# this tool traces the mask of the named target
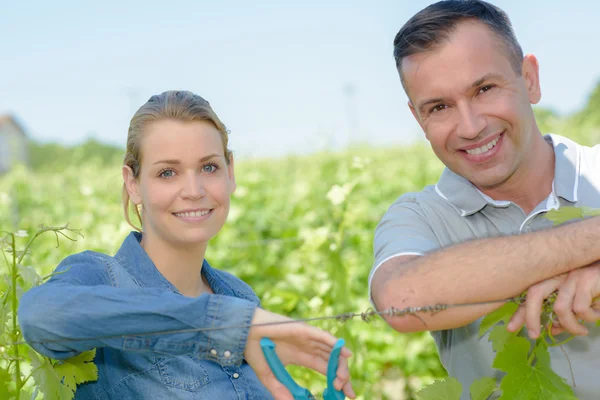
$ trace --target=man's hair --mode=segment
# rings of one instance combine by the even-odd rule
[[[479,0],[443,0],[429,6],[420,11],[404,24],[394,39],[394,57],[403,87],[407,91],[402,70],[402,63],[403,59],[412,55],[434,50],[446,42],[459,24],[463,22],[470,21],[483,23],[503,41],[509,61],[517,75],[521,74],[523,55],[522,49],[516,38],[510,19],[504,11],[489,3]]]

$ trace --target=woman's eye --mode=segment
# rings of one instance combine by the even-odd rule
[[[173,176],[174,174],[175,173],[171,170],[164,170],[159,173],[159,177],[164,178],[169,178]]]
[[[216,171],[218,168],[218,166],[214,164],[207,164],[202,167],[202,171],[204,172],[208,172],[208,173]]]

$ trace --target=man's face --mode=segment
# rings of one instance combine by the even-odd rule
[[[494,188],[504,183],[520,168],[524,168],[523,161],[532,147],[534,134],[538,134],[531,106],[539,101],[540,95],[537,62],[533,56],[527,56],[523,62],[522,75],[518,75],[511,66],[506,48],[498,37],[485,25],[475,22],[465,22],[458,25],[447,42],[431,52],[416,54],[404,59],[402,65],[406,90],[410,100],[409,105],[438,158],[452,171],[464,177],[481,189]]]

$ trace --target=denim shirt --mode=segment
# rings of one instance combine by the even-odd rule
[[[149,399],[273,399],[243,358],[249,328],[238,327],[250,324],[259,300],[249,286],[231,274],[214,269],[204,260],[202,273],[215,293],[192,298],[183,296],[156,268],[140,244],[142,234],[132,231],[114,257],[95,252],[87,251],[67,257],[57,268],[57,273],[48,282],[25,293],[21,299],[18,316],[24,338],[38,352],[54,359],[65,359],[96,347],[95,363],[98,368],[98,381],[79,384],[75,399]],[[144,335],[150,332],[188,330],[198,328],[215,328],[237,326],[229,329]]]

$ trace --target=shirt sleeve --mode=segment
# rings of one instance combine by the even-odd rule
[[[156,288],[122,288],[111,286],[110,271],[103,261],[84,252],[67,258],[57,267],[55,275],[47,282],[26,292],[20,300],[18,316],[24,338],[33,349],[51,358],[65,359],[97,347],[109,347],[124,351],[147,352],[168,355],[194,354],[200,358],[215,361],[222,365],[241,365],[249,329],[257,304],[247,300],[229,296],[206,294],[193,298]]]
[[[391,206],[384,215],[375,230],[373,246],[374,254],[374,263],[368,279],[369,297],[372,303],[371,285],[374,274],[385,262],[395,257],[406,255],[422,255],[440,248],[440,244],[432,228],[425,217],[423,212],[416,201],[401,198]]]

